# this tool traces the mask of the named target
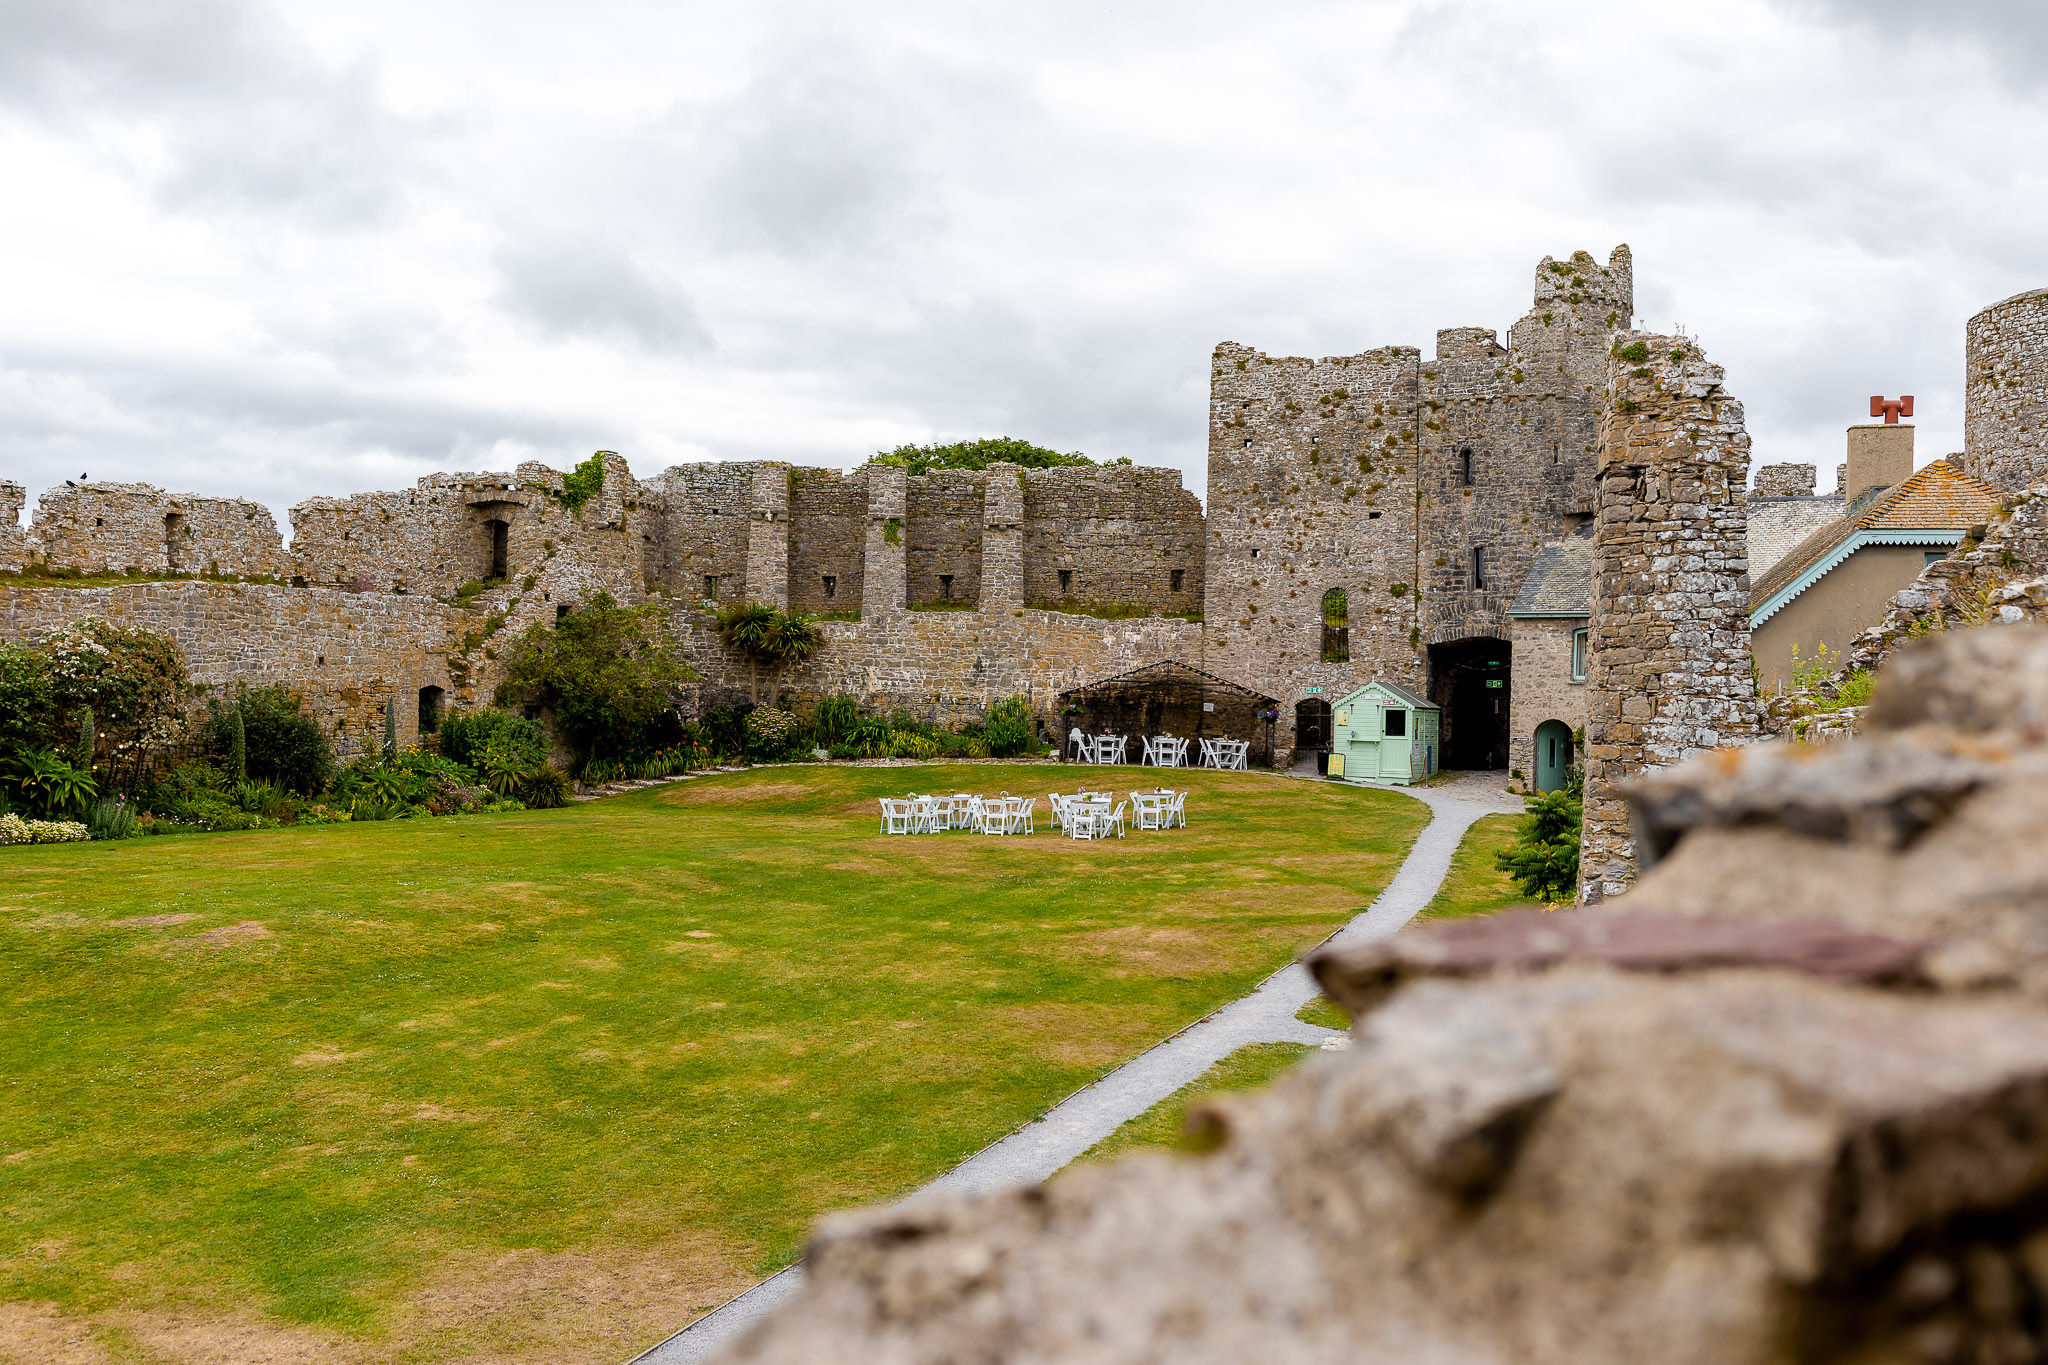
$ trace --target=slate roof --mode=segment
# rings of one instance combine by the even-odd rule
[[[1750,577],[1756,582],[1805,539],[1821,528],[1843,521],[1846,501],[1839,493],[1834,495],[1776,498],[1750,498],[1748,505],[1747,545]]]
[[[1877,497],[1854,518],[1845,518],[1812,531],[1760,576],[1752,565],[1751,606],[1756,611],[1859,530],[1929,530],[1964,531],[1988,520],[1998,507],[1997,491],[1943,460],[1936,460],[1897,486]]]
[[[1123,673],[1066,689],[1058,694],[1062,701],[1099,693],[1106,694],[1147,687],[1180,687],[1196,689],[1204,693],[1238,697],[1256,703],[1276,704],[1276,699],[1177,660],[1165,659]]]
[[[1532,565],[1508,613],[1510,617],[1590,616],[1590,582],[1593,559],[1593,542],[1590,525],[1561,541],[1546,545]]]

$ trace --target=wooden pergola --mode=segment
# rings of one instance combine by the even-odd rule
[[[1132,753],[1139,751],[1136,737],[1169,734],[1184,738],[1228,738],[1252,741],[1254,754],[1270,762],[1270,728],[1260,715],[1277,706],[1277,699],[1178,661],[1164,660],[1060,692],[1062,714],[1061,744],[1072,727],[1090,734],[1113,733],[1133,736]],[[1077,708],[1077,714],[1067,715],[1068,708]]]

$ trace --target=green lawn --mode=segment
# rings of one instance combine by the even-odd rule
[[[1517,909],[1542,908],[1543,902],[1525,897],[1508,874],[1495,867],[1494,853],[1512,846],[1520,816],[1509,814],[1484,815],[1469,827],[1454,855],[1450,870],[1437,894],[1423,912],[1421,918],[1463,918]]]
[[[1232,1053],[1149,1110],[1127,1122],[1084,1154],[1080,1162],[1111,1161],[1139,1150],[1181,1151],[1188,1109],[1198,1101],[1219,1093],[1261,1089],[1317,1049],[1305,1043],[1277,1042],[1248,1045]]]
[[[1188,772],[1190,829],[1113,841],[876,836],[874,797],[917,789],[1043,792],[1080,775],[1039,765],[912,768],[785,767],[710,777],[559,811],[0,850],[0,1343],[52,1333],[49,1359],[80,1359],[79,1328],[106,1360],[189,1360],[231,1339],[291,1360],[619,1360],[794,1255],[817,1213],[910,1190],[1138,1051],[1240,993],[1369,902],[1396,870],[1427,809],[1387,791]]]

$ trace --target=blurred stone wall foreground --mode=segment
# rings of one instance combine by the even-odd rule
[[[1644,874],[1629,894],[1600,907],[1427,928],[1316,960],[1320,980],[1357,1011],[1353,1051],[1322,1055],[1266,1093],[1216,1102],[1196,1116],[1221,1145],[1203,1158],[1143,1157],[984,1201],[935,1196],[826,1221],[813,1241],[803,1293],[731,1353],[740,1362],[1481,1362],[1523,1365],[1736,1365],[1743,1362],[2014,1362],[2048,1360],[2048,849],[2037,831],[2048,797],[2048,630],[2025,624],[1951,633],[1903,647],[1881,680],[1861,737],[1829,746],[1762,745],[1710,753],[1642,779],[1632,788]]]

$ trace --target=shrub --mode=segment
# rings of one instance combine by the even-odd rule
[[[84,841],[91,837],[87,826],[83,823],[68,821],[25,820],[13,814],[0,815],[0,844],[31,844]]]
[[[550,747],[546,732],[538,723],[502,710],[488,709],[476,711],[451,713],[442,720],[439,729],[441,754],[450,761],[480,768],[486,752],[495,752],[537,764],[545,759]]]
[[[239,685],[232,697],[210,698],[206,752],[219,761],[231,777],[235,773],[233,728],[238,719],[242,730],[242,777],[273,783],[283,791],[308,797],[322,790],[334,770],[332,751],[316,720],[307,714],[298,693],[275,685],[252,688]]]
[[[169,741],[188,682],[183,655],[174,640],[151,632],[115,626],[98,617],[88,617],[45,634],[40,645],[49,662],[53,702],[67,714],[89,705],[93,709],[98,729],[137,757]]]
[[[50,660],[42,651],[30,645],[0,645],[0,755],[48,745],[54,737],[56,706]]]
[[[789,711],[771,707],[758,707],[750,710],[745,719],[747,756],[753,759],[766,762],[783,761],[809,750],[812,746],[808,730],[800,719]]]
[[[844,694],[825,697],[815,707],[812,719],[812,731],[817,744],[828,749],[844,745],[866,716],[865,710],[855,698]]]
[[[565,805],[573,791],[573,784],[567,773],[552,765],[545,765],[535,769],[521,780],[518,789],[518,798],[528,809],[553,809]]]
[[[888,756],[912,759],[931,759],[938,755],[939,743],[936,738],[917,732],[890,730],[888,740]]]
[[[997,703],[991,710],[984,728],[988,753],[996,757],[1013,757],[1024,753],[1033,746],[1035,738],[1035,723],[1033,714],[1025,698],[1014,696]]]
[[[871,463],[903,467],[912,475],[922,475],[934,468],[984,470],[992,462],[1007,462],[1027,468],[1090,466],[1096,462],[1079,452],[1057,452],[1016,438],[999,437],[922,446],[905,445],[877,455]],[[1129,463],[1125,459],[1111,463]]]
[[[863,756],[860,749],[850,743],[842,743],[829,746],[828,752],[831,759],[846,760],[856,759]]]
[[[1550,902],[1573,901],[1577,893],[1582,815],[1582,775],[1574,769],[1568,786],[1558,791],[1526,798],[1515,844],[1495,854],[1496,867],[1508,872],[1526,896]]]
[[[33,749],[17,755],[12,764],[11,786],[15,795],[31,810],[41,815],[60,816],[70,812],[87,810],[98,794],[96,782],[90,773],[76,768],[49,749]]]
[[[706,713],[699,719],[699,727],[707,748],[719,756],[739,755],[745,752],[747,745],[746,717],[753,709],[750,704],[734,707],[721,707]]]
[[[134,837],[139,833],[137,816],[120,797],[99,801],[93,808],[86,822],[90,837],[95,840],[116,840]]]
[[[695,677],[669,632],[660,606],[623,607],[602,591],[554,624],[536,623],[515,641],[505,662],[505,679],[496,692],[499,704],[517,702],[551,709],[565,736],[585,760],[645,750],[681,725],[675,707],[678,690]]]

